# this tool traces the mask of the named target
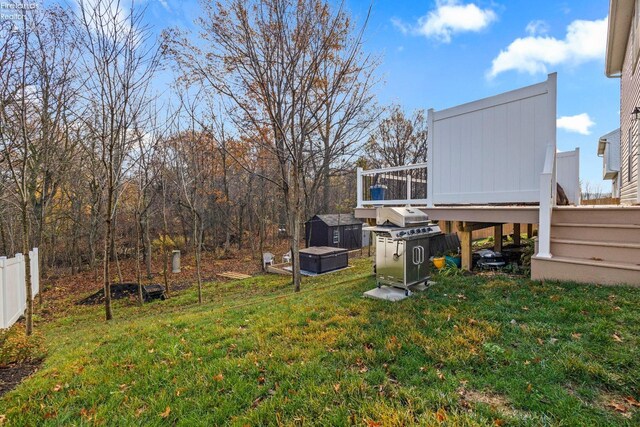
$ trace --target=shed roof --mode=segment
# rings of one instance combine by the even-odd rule
[[[351,213],[347,214],[320,214],[316,215],[309,221],[313,221],[314,218],[317,218],[329,226],[348,225],[357,225],[362,224],[361,220],[355,218],[354,214]]]

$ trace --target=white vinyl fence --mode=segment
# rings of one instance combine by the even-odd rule
[[[565,192],[570,203],[574,205],[580,205],[581,193],[579,178],[579,173],[580,159],[579,161],[580,151],[577,147],[575,150],[567,152],[559,152],[556,154],[557,158],[557,181],[562,187]]]
[[[440,205],[522,203],[539,203],[543,197],[540,178],[548,161],[546,157],[547,149],[551,145],[555,156],[556,142],[556,74],[554,73],[544,82],[522,88],[440,111],[429,110],[428,157],[428,206]]]
[[[14,324],[24,313],[26,308],[25,264],[25,258],[22,253],[17,253],[14,258],[0,257],[0,328],[8,328]],[[29,252],[32,284],[32,296],[38,295],[39,290],[39,267],[38,248],[35,248]]]

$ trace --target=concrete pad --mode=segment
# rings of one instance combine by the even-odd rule
[[[412,292],[420,292],[424,291],[428,289],[428,286],[421,282],[410,286],[409,287]]]
[[[408,297],[405,294],[405,290],[397,288],[387,286],[383,286],[379,288],[377,287],[371,290],[364,292],[364,296],[370,298],[374,299],[385,300],[394,302],[402,300]]]

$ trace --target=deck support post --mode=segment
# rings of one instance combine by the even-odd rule
[[[521,224],[515,224],[514,222],[513,227],[513,237],[514,245],[519,246],[521,243]]]
[[[462,231],[459,233],[461,236],[461,249],[462,253],[461,260],[462,265],[461,266],[463,270],[472,271],[472,231]]]
[[[359,167],[357,169],[357,208],[362,208],[363,206],[363,187],[362,178],[363,168]]]
[[[502,250],[502,245],[503,227],[501,223],[500,225],[498,225],[494,226],[494,251],[499,252],[503,251]]]
[[[533,236],[533,224],[527,224],[527,239],[531,239]]]

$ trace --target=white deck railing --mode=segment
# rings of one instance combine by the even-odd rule
[[[357,167],[357,207],[370,206],[401,205],[427,205],[427,163],[367,170]]]
[[[556,156],[556,123],[557,77],[554,72],[543,82],[440,111],[429,110],[428,119],[429,130],[427,143],[428,163],[372,170],[358,169],[357,207],[412,204],[430,207],[452,205],[539,204],[539,257],[551,257],[550,248],[551,213],[556,200],[557,161]],[[577,184],[578,151],[563,156],[563,164],[572,163],[566,175],[570,177],[571,185],[567,184],[572,194],[579,191]]]

